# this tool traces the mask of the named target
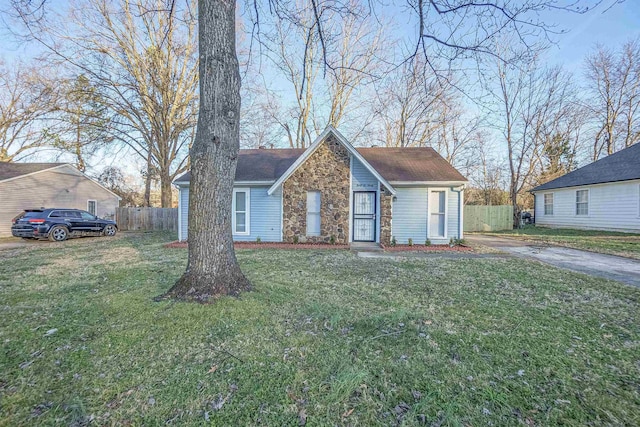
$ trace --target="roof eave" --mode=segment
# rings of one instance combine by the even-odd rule
[[[465,185],[470,182],[467,180],[459,180],[439,181],[433,180],[431,181],[390,181],[391,184],[399,187],[420,186],[446,186]]]
[[[274,184],[275,180],[240,180],[238,181],[234,181],[233,185],[236,186],[240,185],[249,186],[266,186]],[[177,186],[190,186],[190,180],[188,181],[173,181],[173,184]]]
[[[640,181],[640,177],[638,178],[634,178],[617,180],[596,182],[592,183],[577,184],[573,185],[557,186],[543,188],[539,188],[547,184],[539,186],[529,190],[529,193],[533,193],[545,191],[564,189],[568,189],[580,187],[598,185],[618,183],[632,181]]]

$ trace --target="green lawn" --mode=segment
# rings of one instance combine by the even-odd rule
[[[528,226],[522,229],[519,229],[495,232],[495,233],[528,241],[544,243],[548,243],[596,252],[608,254],[624,256],[637,259],[640,259],[640,235],[636,234],[590,230],[564,229],[554,229],[542,227]]]
[[[240,250],[239,261],[257,289],[239,299],[226,298],[211,306],[152,300],[168,289],[183,271],[187,250],[161,247],[171,236],[132,233],[111,239],[97,238],[34,245],[26,249],[0,251],[0,425],[162,425],[166,424],[255,425],[387,425],[639,425],[640,417],[640,289],[509,258],[457,259],[360,259],[348,251]]]

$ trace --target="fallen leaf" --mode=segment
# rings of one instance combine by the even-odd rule
[[[208,371],[208,373],[213,373],[217,371],[218,367],[218,365],[213,365]]]
[[[342,415],[342,418],[346,418],[350,416],[353,412],[355,408],[353,408],[349,410],[344,412]]]

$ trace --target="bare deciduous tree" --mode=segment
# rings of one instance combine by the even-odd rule
[[[0,161],[19,161],[32,154],[35,150],[44,146],[46,141],[43,128],[45,122],[55,110],[57,93],[55,87],[54,82],[43,77],[42,70],[34,65],[28,65],[18,63],[9,68],[0,63]]]
[[[80,75],[75,78],[69,79],[60,83],[56,112],[49,121],[45,132],[48,144],[64,152],[70,153],[74,156],[76,166],[82,173],[86,171],[88,158],[94,155],[98,149],[105,147],[112,140],[109,135],[109,120],[107,116],[107,108],[104,104],[99,94],[84,75]]]
[[[499,121],[493,124],[499,131],[507,149],[507,159],[509,171],[509,199],[514,208],[514,224],[518,224],[519,215],[522,205],[518,202],[524,190],[533,184],[541,167],[541,154],[544,149],[549,150],[556,144],[563,143],[564,136],[558,140],[557,135],[574,130],[570,126],[563,130],[578,104],[573,95],[571,76],[559,68],[543,69],[539,67],[537,57],[533,57],[525,66],[515,66],[496,60],[495,74],[488,79],[495,78],[495,85],[488,88],[495,100],[493,116]]]
[[[476,141],[481,122],[479,117],[471,117],[466,113],[459,100],[460,94],[451,83],[454,79],[450,74],[446,80],[435,76],[427,66],[416,61],[410,63],[405,63],[403,67],[388,75],[379,86],[373,107],[374,121],[381,127],[379,139],[383,145],[397,147],[431,146],[447,160],[457,166],[461,166],[471,159],[466,155]]]
[[[175,176],[185,171],[188,166],[187,149],[193,139],[197,107],[197,58],[195,0],[172,1],[169,9],[165,0],[140,0],[130,1],[84,0],[72,5],[68,15],[48,14],[37,20],[30,20],[37,6],[27,2],[17,9],[30,30],[30,35],[49,51],[51,58],[58,61],[75,73],[83,73],[99,93],[109,111],[111,138],[126,145],[148,165],[148,171],[155,168],[161,184],[161,202],[164,207],[171,206],[171,182]],[[151,173],[147,173],[147,189],[150,184]]]
[[[596,124],[593,137],[592,159],[596,160],[604,154],[609,155],[616,151],[640,141],[640,39],[626,42],[618,52],[599,46],[596,52],[588,56],[585,62],[587,79],[590,98],[586,104]]]

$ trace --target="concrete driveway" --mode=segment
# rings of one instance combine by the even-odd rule
[[[464,239],[473,244],[479,244],[491,247],[510,254],[517,257],[536,260],[554,266],[594,276],[618,281],[633,286],[640,287],[640,261],[621,257],[556,246],[544,245],[491,235],[467,234]]]

